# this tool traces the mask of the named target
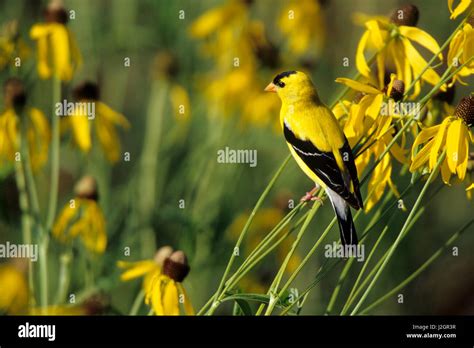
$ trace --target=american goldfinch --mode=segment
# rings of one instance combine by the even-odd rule
[[[330,200],[338,220],[340,230],[341,242],[345,245],[354,245],[358,243],[356,232],[351,213],[350,206],[356,209],[364,208],[360,192],[357,172],[352,151],[346,138],[331,110],[319,99],[315,86],[307,75],[298,71],[287,71],[277,75],[264,90],[268,92],[276,92],[282,101],[282,106],[280,112],[280,121],[287,144],[292,155],[305,174],[314,181],[316,185],[324,188]]]

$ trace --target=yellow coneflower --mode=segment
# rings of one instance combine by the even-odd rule
[[[155,315],[180,315],[180,302],[183,306],[185,315],[194,315],[194,310],[183,286],[182,282],[190,271],[186,255],[181,251],[174,251],[169,257],[164,260],[163,267],[161,274],[155,276],[151,281],[146,292],[145,303],[150,305]]]
[[[49,5],[45,11],[45,23],[34,24],[30,32],[30,37],[37,41],[38,61],[37,70],[41,79],[48,79],[55,75],[60,79],[64,81],[70,81],[74,73],[82,62],[81,55],[73,34],[66,25],[68,18],[67,12],[62,5],[62,0],[53,0]]]
[[[289,49],[292,54],[301,55],[308,52],[311,48],[312,53],[318,55],[322,50],[325,40],[326,32],[325,19],[320,1],[316,0],[300,0],[296,1],[291,1],[283,8],[278,21],[278,25],[281,31],[288,40]]]
[[[92,138],[90,122],[94,122],[95,134],[104,154],[109,162],[114,163],[119,160],[121,153],[121,146],[118,134],[115,125],[127,129],[131,126],[128,120],[121,114],[115,111],[107,105],[100,101],[100,91],[98,85],[92,82],[87,81],[77,86],[74,90],[74,97],[77,102],[89,103],[93,103],[95,112],[93,119],[89,119],[90,115],[87,115],[85,108],[76,108],[74,115],[64,118],[62,130],[72,129],[73,137],[79,149],[86,153],[89,152],[92,146]]]
[[[20,36],[18,29],[18,21],[10,21],[3,25],[0,31],[0,71],[1,71],[13,62],[14,62],[15,58],[20,58],[21,62],[31,53],[28,47]]]
[[[447,63],[456,66],[458,66],[468,63],[459,72],[457,72],[449,86],[451,86],[457,81],[464,85],[468,85],[460,78],[474,74],[474,59],[472,59],[474,55],[474,30],[471,24],[465,23],[462,28],[456,33],[449,46],[448,57]],[[470,63],[466,62],[470,60]]]
[[[4,103],[6,108],[4,112],[0,114],[0,167],[6,162],[11,162],[15,160],[16,155],[20,148],[21,134],[20,127],[20,123],[26,122],[26,136],[30,155],[31,165],[34,171],[47,162],[50,137],[50,129],[46,117],[39,109],[31,107],[26,107],[27,96],[22,81],[16,78],[8,78],[4,85]]]
[[[342,109],[346,108],[348,115],[344,125],[344,131],[352,146],[362,138],[371,135],[366,142],[370,145],[363,146],[363,151],[355,160],[357,171],[361,174],[372,159],[379,158],[393,139],[392,131],[388,131],[394,117],[399,117],[392,106],[403,98],[405,87],[403,81],[399,80],[392,74],[388,86],[379,89],[364,83],[345,78],[339,78],[335,81],[343,83],[359,93],[361,97],[357,102],[351,103],[347,102],[337,109],[335,114],[340,118],[344,113]],[[407,151],[404,147],[404,137],[401,145],[394,143],[389,151],[375,167],[368,184],[369,197],[365,209],[369,212],[382,197],[387,185],[396,196],[400,196],[395,184],[391,179],[392,169],[391,156],[401,163],[407,163],[406,155]],[[386,107],[385,114],[381,114],[383,102]]]
[[[27,268],[27,263],[23,260],[16,261],[0,264],[0,312],[14,315],[23,314],[26,310],[28,303],[28,286],[26,274]]]
[[[157,250],[153,259],[148,260],[144,260],[132,262],[124,261],[118,261],[117,264],[118,267],[124,270],[120,277],[121,281],[127,281],[135,279],[143,276],[143,289],[145,290],[149,288],[152,279],[157,276],[161,274],[164,261],[166,258],[170,257],[174,250],[169,246],[163,246]]]
[[[179,67],[177,62],[177,58],[168,51],[162,51],[157,54],[155,58],[153,70],[155,77],[158,81],[165,81],[169,86],[169,97],[174,116],[177,121],[181,122],[189,120],[191,113],[189,95],[186,89],[176,81],[176,77],[179,71]]]
[[[356,66],[359,72],[366,78],[372,78],[371,73],[372,69],[368,66],[365,55],[368,46],[374,47],[378,53],[376,58],[377,76],[378,84],[382,86],[387,66],[389,66],[394,69],[398,78],[404,82],[406,86],[410,85],[416,76],[420,75],[427,65],[427,62],[413,45],[413,41],[435,54],[439,53],[440,48],[435,39],[430,35],[424,31],[415,27],[418,20],[419,14],[418,9],[413,5],[406,5],[394,11],[390,18],[385,20],[377,19],[368,20],[365,24],[366,30],[359,42],[356,55]],[[421,89],[421,79],[430,84],[435,85],[440,81],[440,77],[432,68],[428,68],[414,86],[413,97],[417,96]],[[437,56],[442,60],[442,53]]]
[[[90,176],[85,176],[75,185],[75,198],[65,205],[54,226],[52,233],[55,238],[64,243],[71,243],[75,238],[80,238],[85,247],[89,250],[96,253],[104,253],[107,243],[106,224],[104,216],[100,207],[97,202],[99,197],[96,180]]]
[[[448,7],[451,14],[450,19],[455,19],[460,15],[470,8],[472,4],[472,0],[460,0],[457,6],[453,9],[453,5],[455,0],[448,0]]]
[[[413,172],[427,165],[429,171],[431,172],[435,166],[441,154],[446,150],[446,156],[441,165],[441,174],[444,183],[449,185],[450,181],[451,175],[457,175],[460,181],[464,181],[467,171],[469,147],[469,140],[474,143],[474,137],[470,129],[474,123],[474,98],[472,95],[461,99],[453,115],[446,117],[441,124],[431,127],[423,129],[416,138],[412,148],[412,163],[409,170]],[[418,152],[418,145],[424,144],[420,150]]]
[[[277,125],[276,119],[270,117],[272,111],[276,112],[279,106],[278,101],[262,92],[260,86],[264,83],[258,79],[259,67],[263,65],[274,69],[278,63],[278,52],[268,39],[262,21],[250,20],[248,9],[252,1],[232,0],[224,5],[207,11],[191,24],[190,33],[192,37],[203,41],[201,46],[203,54],[213,60],[213,69],[203,78],[199,79],[199,88],[212,106],[209,114],[213,117],[217,116],[225,118],[235,115],[240,115],[240,126],[244,127],[250,124],[260,126],[271,124]]]

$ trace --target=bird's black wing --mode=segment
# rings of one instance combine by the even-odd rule
[[[339,150],[348,171],[348,175],[340,170],[333,153],[320,151],[311,141],[306,141],[298,139],[290,129],[284,123],[284,135],[287,141],[293,148],[298,155],[309,168],[330,188],[344,199],[354,208],[358,209],[362,207],[362,201],[359,189],[359,184],[357,176],[357,171],[355,165],[351,149],[346,139],[342,148]],[[353,184],[354,192],[353,194],[350,189],[350,183],[351,179]]]

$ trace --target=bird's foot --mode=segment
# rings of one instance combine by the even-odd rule
[[[317,192],[316,191],[321,187],[318,185],[316,185],[311,191],[307,192],[306,193],[300,200],[302,202],[317,201],[322,205],[323,205],[323,201],[322,198],[313,195]]]

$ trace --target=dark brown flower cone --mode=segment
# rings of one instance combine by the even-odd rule
[[[74,188],[74,190],[76,197],[86,199],[97,201],[99,197],[97,183],[94,177],[90,176],[83,176],[77,183]]]
[[[393,81],[392,88],[390,95],[390,98],[394,99],[397,102],[403,99],[403,97],[405,90],[405,85],[403,81],[401,80],[396,79]]]
[[[169,277],[177,282],[182,282],[188,274],[190,270],[187,260],[187,258],[183,251],[175,251],[171,256],[165,259],[163,266],[163,274]]]
[[[96,101],[100,99],[100,90],[99,86],[95,83],[90,81],[84,81],[75,87],[73,91],[73,97],[77,100],[91,100]]]
[[[419,18],[419,11],[416,6],[411,4],[407,4],[398,8],[394,11],[390,17],[390,21],[395,24],[399,26],[416,26]]]
[[[63,6],[62,1],[58,0],[52,0],[44,12],[44,15],[46,22],[52,23],[56,23],[65,24],[68,22],[69,18],[68,14],[66,10]]]
[[[433,98],[433,99],[448,103],[449,104],[451,105],[453,103],[455,95],[456,89],[454,83],[451,87],[447,88],[447,90],[446,91],[442,91],[440,90]]]
[[[21,80],[17,78],[10,78],[5,81],[4,86],[4,103],[7,108],[13,107],[17,110],[22,108],[26,105],[27,97],[26,92],[23,84]]]
[[[464,120],[465,123],[469,126],[473,126],[474,124],[474,96],[470,96],[462,98],[456,108],[455,112],[455,116],[456,116]]]

